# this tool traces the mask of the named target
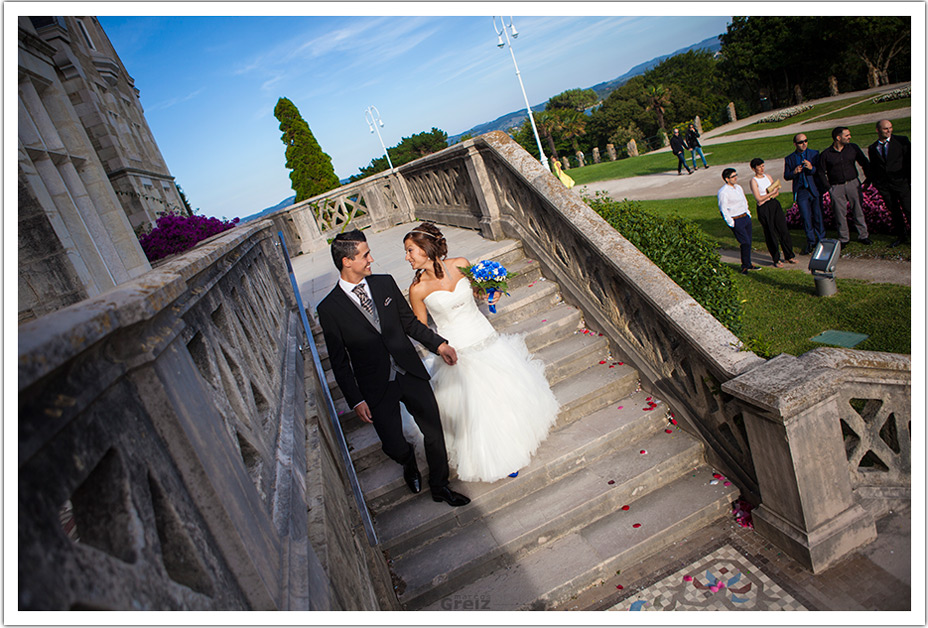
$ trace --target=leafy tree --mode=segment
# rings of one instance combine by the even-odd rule
[[[289,99],[281,97],[275,106],[274,115],[280,121],[281,139],[285,146],[286,166],[290,171],[291,185],[296,194],[295,203],[339,187],[340,183],[332,165],[330,156],[323,151],[297,108]]]
[[[855,44],[852,48],[853,52],[866,66],[868,87],[873,87],[889,83],[889,67],[897,55],[909,56],[911,52],[911,34],[910,19],[906,17],[847,17],[849,31],[854,33]]]
[[[587,117],[583,112],[574,109],[559,110],[561,120],[560,125],[560,133],[564,139],[570,141],[574,152],[580,151],[577,138],[586,133]]]
[[[599,98],[594,90],[576,88],[568,90],[556,95],[549,99],[546,105],[546,111],[558,109],[570,109],[582,112],[599,101]]]
[[[562,127],[562,118],[553,111],[541,111],[543,112],[532,113],[539,136],[547,142],[549,150],[549,156],[559,157],[554,141],[554,135],[560,131]],[[531,123],[527,117],[523,124],[528,126],[531,131]],[[537,147],[530,151],[533,155],[537,151]]]
[[[387,151],[394,166],[394,168],[448,147],[448,134],[434,126],[430,131],[424,131],[402,139],[396,146],[388,147]],[[370,166],[359,168],[360,173],[349,178],[352,182],[386,170],[390,167],[385,155],[372,159]]]

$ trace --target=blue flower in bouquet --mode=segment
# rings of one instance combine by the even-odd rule
[[[488,299],[492,300],[494,293],[498,290],[508,295],[508,287],[506,280],[510,275],[505,267],[496,261],[484,260],[469,267],[459,267],[463,274],[470,280],[472,287],[483,291],[488,295]],[[489,305],[490,312],[496,313],[496,305]]]

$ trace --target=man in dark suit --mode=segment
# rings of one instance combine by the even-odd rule
[[[799,253],[806,256],[812,251],[820,240],[824,239],[825,235],[821,198],[823,192],[818,189],[815,176],[817,172],[819,155],[818,151],[809,148],[806,133],[797,133],[793,139],[796,151],[785,157],[784,178],[793,182],[793,189],[794,199],[798,207],[807,239],[805,247]]]
[[[910,208],[911,204],[911,151],[909,139],[904,136],[894,135],[891,120],[885,119],[876,123],[878,139],[867,148],[871,167],[870,181],[877,189],[892,214],[898,237],[890,246],[894,247],[909,242],[910,227],[906,222],[911,220]]]
[[[418,493],[421,488],[421,477],[417,467],[414,448],[403,435],[400,402],[410,411],[424,437],[425,452],[429,468],[429,483],[433,500],[446,502],[452,506],[464,506],[470,501],[467,497],[450,490],[447,456],[437,403],[428,380],[429,375],[408,337],[414,338],[451,365],[457,362],[456,352],[444,339],[419,322],[391,275],[371,275],[372,256],[364,234],[358,230],[336,235],[331,246],[332,259],[340,273],[338,285],[321,301],[317,309],[336,380],[348,403],[363,421],[372,423],[381,441],[383,452],[403,467],[404,479],[412,492]]]

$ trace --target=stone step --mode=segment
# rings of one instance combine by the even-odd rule
[[[561,301],[557,284],[548,280],[543,281],[539,280],[535,283],[510,290],[509,296],[504,296],[497,305],[497,313],[490,313],[486,302],[479,304],[478,309],[490,320],[494,327],[506,327],[512,325],[549,309]]]
[[[377,515],[378,531],[382,546],[394,555],[399,555],[469,523],[474,519],[486,516],[568,474],[586,464],[658,430],[667,427],[666,406],[660,403],[651,411],[644,411],[646,394],[640,391],[623,400],[623,407],[609,406],[565,426],[551,431],[528,466],[520,470],[517,479],[504,478],[492,483],[472,482],[456,486],[472,500],[468,507],[452,509],[427,499],[413,498],[398,507],[391,508]]]
[[[608,348],[604,338],[574,334],[547,346],[534,355],[545,363],[545,374],[550,385],[554,385],[593,365],[597,365],[601,359],[605,358]],[[355,418],[351,423],[344,422],[343,427],[356,470],[363,470],[385,458],[373,426],[363,423]],[[330,386],[334,384],[334,378],[327,372]]]
[[[408,604],[408,609],[437,610],[452,608],[455,600],[482,600],[481,608],[488,610],[543,610],[560,603],[580,591],[659,552],[690,533],[730,513],[730,502],[738,496],[735,486],[726,487],[721,483],[711,485],[713,469],[701,465],[665,486],[629,502],[629,511],[617,510],[518,559],[502,558],[496,570],[458,589],[448,592],[424,605]]]
[[[596,364],[556,384],[552,389],[560,405],[557,425],[562,426],[618,401],[635,391],[638,383],[638,372],[626,365],[612,369]],[[368,505],[373,513],[378,513],[411,496],[403,481],[400,466],[385,457],[368,468],[357,472]],[[420,459],[420,469],[424,469],[423,463]]]
[[[495,319],[491,319],[495,329],[501,333],[523,335],[528,349],[531,353],[535,353],[549,344],[571,334],[582,326],[582,315],[579,309],[562,302],[550,308],[532,315],[520,321],[504,325],[498,324]]]
[[[529,494],[494,513],[475,518],[467,525],[430,543],[414,548],[405,554],[393,556],[393,571],[406,585],[398,599],[410,608],[419,608],[442,598],[468,583],[498,568],[507,566],[521,557],[554,541],[617,511],[627,515],[621,507],[698,467],[702,449],[698,441],[688,436],[667,435],[661,430],[635,443],[631,443],[597,460],[583,464],[572,473]],[[648,451],[647,455],[638,454],[641,447]]]

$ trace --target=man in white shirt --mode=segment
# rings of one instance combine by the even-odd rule
[[[747,274],[749,270],[759,270],[758,266],[753,265],[751,257],[752,225],[748,202],[741,186],[737,184],[737,172],[732,168],[726,168],[722,173],[722,177],[725,183],[718,191],[718,201],[720,212],[727,225],[731,228],[740,245],[741,259],[741,274]]]

